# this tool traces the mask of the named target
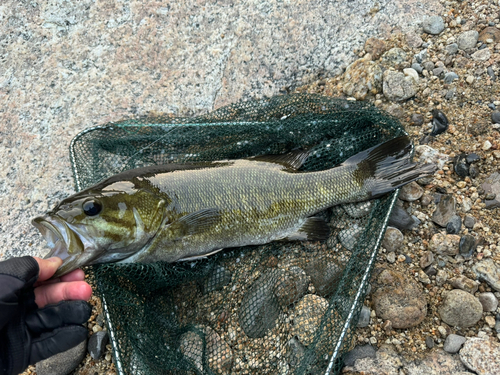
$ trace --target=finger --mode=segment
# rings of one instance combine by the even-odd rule
[[[92,309],[88,303],[79,299],[78,301],[63,301],[56,304],[47,305],[46,307],[36,310],[26,316],[26,323],[31,331],[35,333],[47,332],[66,325],[82,324],[88,321],[90,317]]]
[[[81,269],[77,269],[59,278],[51,279],[41,282],[36,283],[35,286],[45,285],[52,284],[58,282],[84,281],[85,279],[85,274]]]
[[[39,308],[41,308],[49,304],[57,303],[61,301],[70,300],[88,300],[92,294],[92,290],[89,284],[83,281],[74,281],[72,282],[63,282],[45,285],[40,286],[34,289],[35,301]]]
[[[86,339],[88,334],[87,329],[82,326],[66,326],[68,327],[59,328],[51,332],[42,334],[38,339],[32,341],[29,364],[33,364],[74,347]]]
[[[39,273],[38,282],[44,281],[50,278],[62,264],[62,259],[55,257],[50,258],[46,259],[42,259],[37,257],[34,257],[38,264],[40,269]]]

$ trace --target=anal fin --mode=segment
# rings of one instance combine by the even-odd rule
[[[330,233],[330,229],[324,219],[317,217],[309,217],[299,229],[295,232],[286,237],[286,240],[321,241],[327,239]]]
[[[220,248],[204,254],[191,256],[177,260],[180,261],[190,261],[202,259],[206,258],[223,250],[223,248]]]

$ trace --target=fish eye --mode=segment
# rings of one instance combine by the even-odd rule
[[[102,206],[100,202],[94,199],[89,199],[83,203],[82,208],[84,212],[87,216],[94,216],[98,214],[99,214],[102,209]]]

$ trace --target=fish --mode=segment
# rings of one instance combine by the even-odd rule
[[[38,229],[51,249],[46,257],[58,256],[64,261],[53,277],[59,277],[83,266],[105,263],[147,263],[160,261],[173,262],[195,260],[207,257],[223,249],[251,245],[260,245],[279,240],[323,240],[328,238],[330,231],[327,223],[315,214],[335,205],[364,201],[380,197],[408,183],[433,173],[436,168],[434,164],[419,164],[411,161],[413,146],[408,136],[400,136],[367,149],[349,158],[339,165],[327,170],[308,172],[298,170],[311,155],[307,150],[296,150],[280,155],[267,155],[233,160],[157,165],[129,170],[110,177],[63,200],[51,211],[32,220],[33,225]]]

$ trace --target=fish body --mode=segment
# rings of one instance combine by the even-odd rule
[[[64,262],[56,274],[60,276],[83,265],[110,262],[146,262],[163,261],[172,262],[204,257],[224,248],[264,244],[279,239],[300,240],[317,240],[327,238],[329,231],[326,223],[313,215],[331,206],[375,198],[434,171],[433,165],[418,165],[410,161],[411,143],[407,137],[399,137],[354,155],[339,166],[327,170],[314,172],[297,172],[298,168],[308,156],[306,152],[295,152],[284,155],[204,163],[147,167],[121,173],[65,199],[52,211],[33,220],[33,224],[42,232],[52,250],[47,256],[60,256]]]

